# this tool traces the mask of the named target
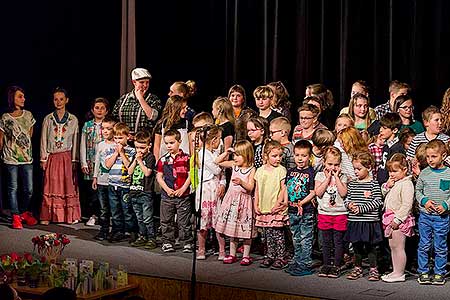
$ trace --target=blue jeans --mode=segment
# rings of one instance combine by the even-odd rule
[[[447,262],[447,235],[449,231],[449,215],[434,215],[421,212],[419,218],[419,238],[420,236],[418,251],[418,273],[430,273],[429,262],[429,251],[431,248],[433,242],[435,259],[434,260],[434,274],[444,275],[446,271],[445,267]]]
[[[307,213],[300,216],[295,213],[289,213],[290,229],[291,229],[294,248],[294,256],[293,261],[298,268],[302,270],[310,270],[312,263],[313,230],[314,228],[314,213]]]
[[[109,200],[109,192],[108,185],[97,185],[97,196],[99,203],[100,208],[99,210],[100,212],[98,218],[101,229],[100,230],[101,233],[109,233],[110,220],[111,212]]]
[[[8,196],[11,210],[11,214],[20,214],[21,212],[28,211],[32,196],[33,192],[33,168],[32,164],[14,165],[6,164],[8,175]],[[22,184],[23,196],[23,200],[19,208],[17,193],[18,189],[18,178],[20,174]]]
[[[108,188],[108,193],[110,206],[111,210],[112,226],[112,233],[121,232],[119,233],[130,232],[137,232],[137,228],[136,219],[131,203],[128,198],[129,189],[110,185]]]
[[[139,234],[143,236],[151,239],[155,239],[155,234],[153,218],[153,198],[151,193],[143,192],[130,192],[129,197],[131,200],[132,205],[136,216],[139,229]]]

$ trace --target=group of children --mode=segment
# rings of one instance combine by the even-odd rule
[[[240,265],[247,266],[253,263],[250,253],[253,240],[259,242],[266,249],[260,267],[284,271],[294,276],[312,275],[312,253],[314,241],[318,238],[324,262],[317,275],[336,279],[341,275],[344,259],[353,248],[354,268],[345,276],[352,280],[363,277],[363,257],[367,254],[369,266],[368,281],[405,282],[406,253],[405,248],[406,238],[414,235],[417,221],[420,240],[417,253],[420,284],[444,284],[447,259],[447,235],[449,230],[450,170],[446,165],[448,136],[442,133],[442,115],[438,108],[431,106],[423,112],[424,131],[418,134],[405,124],[407,117],[420,129],[412,118],[393,111],[377,116],[378,111],[370,109],[367,95],[355,92],[347,110],[336,119],[334,132],[318,121],[327,104],[312,92],[298,109],[299,125],[294,128],[291,143],[291,121],[273,101],[277,90],[269,85],[256,88],[254,95],[259,112],[245,120],[247,139],[236,140],[235,123],[245,105],[221,96],[212,103],[212,114],[202,112],[187,120],[188,101],[177,95],[170,95],[154,134],[144,130],[135,132],[130,140],[130,127],[108,116],[109,105],[106,99],[97,97],[92,106],[92,119],[83,125],[80,151],[78,151],[78,119],[66,111],[67,93],[61,88],[53,93],[56,110],[44,119],[41,140],[41,165],[44,171],[44,196],[40,217],[41,223],[58,222],[77,223],[81,216],[74,165],[81,151],[81,169],[97,196],[99,208],[91,207],[89,213],[97,214],[100,231],[95,239],[117,242],[129,239],[133,247],[157,248],[155,224],[153,218],[155,191],[161,194],[160,219],[163,252],[174,252],[177,236],[184,252],[192,252],[194,248],[192,214],[199,215],[197,260],[206,260],[208,232],[214,230],[219,248],[218,259],[227,265],[238,261],[239,244],[243,243]],[[379,245],[388,240],[392,261],[392,272],[381,276],[378,270]],[[393,100],[400,103],[399,110],[412,111],[412,100],[402,93]],[[22,220],[33,218],[27,213],[20,214],[14,209],[13,227],[20,228]],[[241,88],[232,87],[228,96],[238,94],[246,100]],[[2,133],[7,134],[8,123],[2,119]],[[13,103],[18,110],[23,110],[23,103],[18,100]],[[435,259],[433,268],[429,264],[431,248]],[[228,255],[225,246],[227,238],[230,242]],[[20,148],[21,139],[16,139],[16,147]],[[34,118],[28,122],[31,132]],[[417,206],[420,217],[414,216]]]

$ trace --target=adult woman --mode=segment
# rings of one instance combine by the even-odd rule
[[[413,119],[414,108],[413,103],[411,96],[407,95],[399,95],[395,100],[393,108],[394,112],[398,113],[402,121],[402,126],[400,132],[403,128],[408,127],[413,130],[417,134],[421,133],[425,130],[422,123]]]
[[[126,123],[130,129],[130,133],[133,135],[140,130],[149,130],[151,133],[162,108],[160,99],[148,91],[149,84],[152,77],[148,70],[141,68],[135,68],[131,73],[134,90],[121,96],[114,106],[112,113],[112,115],[120,121]]]
[[[187,82],[177,81],[175,82],[170,86],[168,96],[172,96],[177,95],[182,97],[186,99],[189,105],[189,101],[196,93],[196,83],[192,80],[188,80]],[[187,109],[186,115],[186,119],[191,123],[196,113],[195,110],[188,106]]]
[[[236,141],[243,140],[247,139],[247,133],[246,124],[249,119],[253,116],[257,116],[256,112],[250,108],[246,107],[246,96],[245,89],[240,85],[237,84],[232,86],[229,90],[228,95],[228,99],[230,100],[233,107],[235,118],[235,123]]]

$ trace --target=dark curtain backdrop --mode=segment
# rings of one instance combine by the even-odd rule
[[[324,82],[333,93],[340,107],[347,103],[352,81],[365,79],[372,88],[373,106],[385,102],[388,97],[387,87],[390,80],[397,79],[411,83],[418,113],[429,104],[439,104],[444,91],[450,84],[450,49],[446,40],[450,35],[450,1],[442,0],[421,1],[417,0],[299,0],[295,1],[265,0],[168,0],[164,1],[136,1],[136,64],[148,68],[153,76],[150,89],[165,101],[169,86],[173,81],[193,79],[199,84],[199,100],[191,105],[198,110],[209,110],[214,97],[225,94],[232,84],[239,83],[246,87],[249,103],[253,105],[251,94],[256,86],[275,80],[284,81],[296,106],[303,97],[306,84]],[[71,100],[68,109],[77,115],[83,124],[91,100],[99,96],[105,96],[113,102],[120,96],[121,1],[27,1],[19,0],[2,2],[0,11],[1,49],[0,81],[1,109],[6,107],[6,86],[17,84],[25,88],[28,101],[26,105],[35,115],[37,123],[33,141],[36,158],[38,154],[40,127],[43,117],[52,110],[51,91],[55,86],[63,86],[69,90]],[[36,195],[40,195],[40,184],[36,183]],[[40,174],[36,162],[35,173]]]

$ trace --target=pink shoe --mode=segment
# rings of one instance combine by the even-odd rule
[[[249,257],[243,257],[240,263],[241,266],[248,266],[252,264],[252,259]]]
[[[232,264],[236,262],[237,262],[237,260],[236,256],[229,255],[225,257],[223,261],[224,264]]]

